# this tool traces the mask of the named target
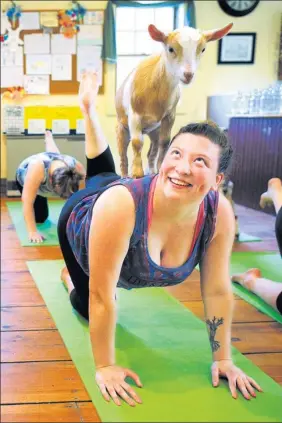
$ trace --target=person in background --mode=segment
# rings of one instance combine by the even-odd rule
[[[231,280],[240,284],[250,291],[263,299],[267,303],[280,313],[282,314],[282,269],[281,272],[281,278],[280,283],[267,279],[263,278],[260,270],[256,268],[252,268],[241,274],[233,275]],[[261,195],[260,204],[263,209],[267,205],[274,205],[276,213],[275,232],[277,241],[281,256],[282,258],[282,181],[278,178],[273,178],[268,181],[268,190]]]
[[[45,222],[49,214],[47,197],[53,196],[60,197],[65,199],[69,197],[80,188],[84,187],[85,170],[83,165],[73,157],[61,154],[56,144],[50,131],[46,131],[45,136],[45,152],[39,153],[31,156],[23,160],[18,167],[16,173],[16,182],[21,195],[23,206],[23,213],[27,229],[29,241],[36,243],[40,243],[44,241],[44,237],[37,229],[36,224]]]

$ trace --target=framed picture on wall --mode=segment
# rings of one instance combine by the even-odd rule
[[[219,40],[218,47],[218,64],[253,64],[255,55],[256,33],[249,32],[247,33],[230,33],[223,38]]]

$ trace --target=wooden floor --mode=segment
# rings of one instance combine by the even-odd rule
[[[5,199],[1,199],[1,353],[1,422],[100,422],[99,417],[75,368],[47,309],[26,266],[26,260],[62,259],[59,247],[21,247],[7,210]],[[240,299],[236,297],[234,321],[232,328],[232,341],[234,346],[250,359],[266,373],[282,385],[282,326]],[[203,319],[203,306],[200,295],[198,272],[196,270],[186,282],[168,290],[198,316]],[[273,217],[262,214],[256,215],[257,223],[265,238],[263,242],[236,245],[235,249],[241,251],[260,250],[277,251],[273,228]],[[253,223],[248,211],[240,207],[238,211],[240,222],[245,225],[242,230],[255,234]]]

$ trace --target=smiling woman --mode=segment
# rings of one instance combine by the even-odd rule
[[[79,95],[81,107],[85,119],[86,135],[85,149],[87,160],[86,188],[74,194],[66,203],[60,215],[58,227],[59,239],[66,266],[62,271],[61,276],[68,289],[73,307],[89,321],[90,334],[96,370],[96,381],[105,400],[121,405],[121,398],[133,407],[142,400],[125,380],[128,375],[141,387],[139,376],[131,370],[119,366],[115,358],[116,292],[117,287],[126,289],[175,285],[184,281],[200,263],[201,283],[206,315],[206,320],[213,357],[212,376],[213,385],[217,387],[220,377],[227,377],[233,398],[237,397],[236,386],[247,400],[256,395],[253,387],[260,390],[256,382],[233,364],[231,356],[231,328],[233,298],[228,269],[228,264],[234,238],[234,216],[228,201],[218,193],[217,189],[232,156],[232,149],[224,133],[215,125],[208,122],[186,126],[179,131],[169,148],[158,174],[149,175],[139,179],[123,178],[116,174],[113,159],[107,142],[99,125],[96,109],[98,86],[97,75],[87,74],[82,78]]]

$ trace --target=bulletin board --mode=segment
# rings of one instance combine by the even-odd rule
[[[77,94],[79,89],[79,81],[77,81],[77,54],[72,54],[72,80],[52,80],[51,74],[49,75],[50,89],[50,95],[56,95],[63,94],[61,95],[73,94]],[[20,33],[20,38],[24,41],[24,36],[28,34],[42,34],[44,33],[43,29],[32,30],[22,30]],[[102,60],[102,83],[99,89],[99,94],[104,94],[104,64]],[[40,14],[42,12],[59,12],[59,10],[30,10],[22,12],[35,12]],[[54,34],[60,34],[60,30],[59,23],[57,27],[50,27],[52,30],[50,37]],[[104,15],[104,10],[96,9],[87,9],[88,12],[102,12]],[[26,75],[26,56],[24,53],[24,75]],[[6,88],[2,87],[1,89],[1,93],[5,92],[9,87]]]

